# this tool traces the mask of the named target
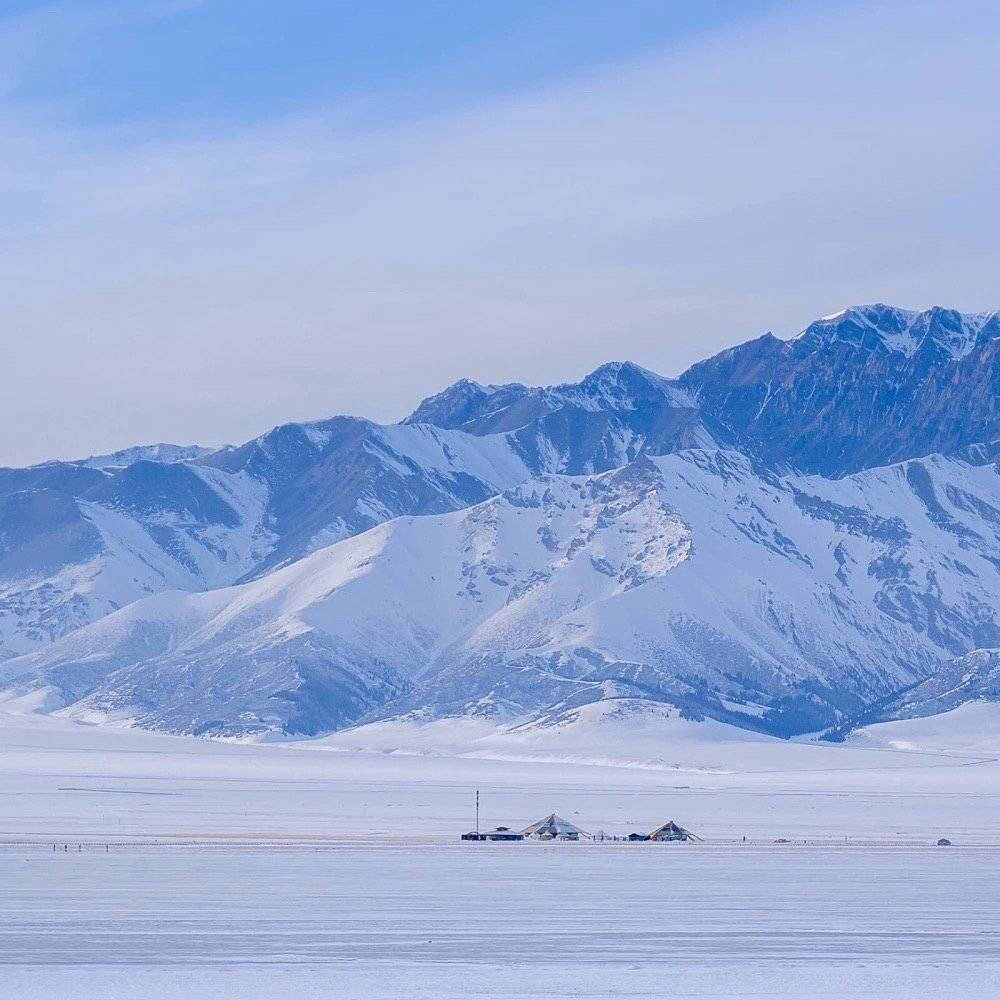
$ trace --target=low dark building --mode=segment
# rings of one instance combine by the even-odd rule
[[[524,839],[523,835],[505,826],[499,826],[492,830],[480,832],[476,831],[469,832],[461,835],[461,840],[466,841],[483,842],[490,841],[494,842],[509,841],[520,841]]]
[[[649,836],[645,834],[637,833],[633,832],[628,835],[627,840],[630,842],[645,842],[649,840]]]
[[[500,826],[483,834],[483,838],[488,841],[520,841],[524,839],[523,834],[512,830],[504,826]]]

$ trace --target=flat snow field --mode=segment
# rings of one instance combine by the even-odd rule
[[[70,1000],[361,997],[667,997],[885,998],[994,996],[1000,979],[1000,778],[990,718],[974,741],[919,723],[873,727],[848,747],[786,743],[661,718],[657,734],[636,720],[516,744],[475,732],[360,731],[313,743],[243,746],[189,740],[30,716],[0,717],[0,996]],[[474,787],[482,789],[482,825],[522,825],[554,810],[589,830],[622,833],[675,819],[707,838],[708,844],[461,844],[456,835],[472,825]],[[965,712],[956,719],[966,734],[975,718]],[[955,841],[950,849],[929,846],[941,835]]]
[[[936,996],[986,997],[1000,979],[1000,916],[996,852],[981,848],[863,849],[451,844],[419,846],[361,845],[338,848],[128,848],[51,854],[42,849],[5,851],[0,933],[4,994],[13,997],[526,997],[682,996],[695,997],[916,997],[929,987]]]

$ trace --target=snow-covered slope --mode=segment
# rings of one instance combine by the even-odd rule
[[[621,467],[652,446],[658,449],[710,443],[686,395],[651,373],[630,365],[607,365],[579,383],[538,390],[537,422],[506,419],[512,429],[486,434],[414,420],[387,426],[349,417],[279,426],[243,445],[203,455],[203,448],[159,445],[137,447],[73,463],[51,463],[22,470],[0,470],[0,658],[30,651],[139,598],[168,589],[205,590],[256,577],[400,515],[440,513],[469,507],[539,472],[587,473]]]
[[[619,697],[583,704],[555,720],[535,719],[525,722],[503,723],[479,716],[428,719],[413,715],[373,721],[309,741],[310,746],[348,751],[470,757],[484,759],[546,763],[565,763],[661,770],[683,767],[695,771],[715,771],[719,749],[737,746],[744,757],[754,748],[765,747],[787,752],[787,742],[713,720],[685,718],[675,706],[639,697]]]
[[[142,597],[169,589],[197,591],[225,586],[256,575],[401,514],[438,512],[463,508],[529,476],[529,471],[504,438],[481,438],[427,426],[380,426],[364,421],[340,418],[322,423],[285,425],[238,449],[227,449],[196,461],[168,462],[140,458],[118,468],[56,463],[31,470],[5,470],[0,476],[0,657],[27,652]]]
[[[986,518],[967,519],[966,536],[955,536],[945,514],[969,495],[998,497],[997,469],[938,459],[875,470],[835,482],[816,477],[773,477],[736,453],[693,451],[640,462],[621,472],[592,481],[636,494],[651,490],[662,510],[676,514],[689,534],[687,557],[664,572],[647,573],[633,563],[611,559],[606,570],[621,577],[637,569],[642,583],[578,605],[560,616],[546,612],[544,631],[515,642],[470,649],[468,642],[441,652],[402,706],[437,713],[496,710],[507,716],[538,713],[552,719],[586,701],[632,693],[668,700],[694,713],[784,733],[816,728],[936,669],[941,660],[1000,634],[993,597],[1000,580],[992,555],[1000,544],[999,525]],[[613,532],[619,519],[601,512],[598,520]],[[646,521],[639,538],[657,538],[658,529]],[[900,515],[882,517],[890,500]]]
[[[465,714],[552,724],[594,701],[629,698],[670,703],[686,713],[780,734],[818,729],[930,674],[947,658],[1000,639],[993,594],[1000,592],[1000,568],[990,559],[1000,540],[984,506],[966,511],[968,496],[1000,502],[997,468],[938,458],[873,470],[837,481],[814,477],[775,477],[736,452],[691,450],[590,477],[542,476],[462,512],[395,519],[241,586],[195,595],[163,594],[136,603],[34,654],[3,665],[4,686],[20,690],[43,686],[74,712],[110,713],[171,730],[203,732],[318,732],[362,719],[416,712],[422,718]]]
[[[772,468],[796,467],[835,475],[935,452],[955,453],[1000,439],[1000,321],[994,313],[964,315],[940,308],[916,313],[880,305],[853,308],[819,321],[791,342],[762,337],[695,366],[678,380],[667,380],[632,363],[605,364],[578,383],[536,388],[521,385],[483,386],[465,380],[428,399],[402,424],[388,427],[353,418],[283,425],[243,445],[207,454],[199,446],[149,445],[71,463],[52,463],[21,470],[0,470],[0,658],[29,650],[146,594],[169,588],[199,590],[248,579],[399,515],[438,513],[467,507],[535,474],[589,474],[621,467],[644,454],[663,455],[691,448],[736,447]]]
[[[704,361],[672,381],[626,361],[603,365],[577,383],[540,387],[460,382],[427,399],[401,424],[386,426],[351,417],[279,426],[243,445],[210,452],[197,446],[149,445],[79,461],[0,470],[0,660],[30,654],[42,674],[57,663],[63,697],[136,711],[148,724],[187,729],[210,723],[226,731],[339,725],[378,711],[476,712],[553,721],[596,698],[666,699],[686,712],[782,733],[853,722],[945,702],[930,682],[902,700],[895,696],[954,657],[1000,644],[995,613],[1000,521],[996,468],[1000,455],[1000,316],[935,308],[920,313],[873,304],[822,318],[789,342],[766,335]],[[190,692],[171,684],[174,661],[119,657],[110,618],[103,671],[126,667],[156,681],[137,702],[101,681],[68,682],[84,627],[148,597],[170,591],[213,594],[244,583],[281,588],[284,572],[309,572],[311,554],[387,524],[418,556],[378,555],[370,574],[392,611],[352,608],[355,625],[342,625],[339,609],[322,627],[257,634],[273,617],[263,610],[244,631],[262,643],[260,657],[236,633],[217,649],[208,638],[186,659]],[[495,571],[440,562],[439,547],[467,544],[451,534],[427,548],[435,523],[468,524],[493,517],[498,538],[484,549]],[[160,628],[156,601],[135,608],[138,649]],[[411,580],[427,577],[434,604],[399,587],[395,566],[405,563]],[[272,712],[278,691],[310,690],[309,704]],[[270,687],[239,689],[265,660],[272,672]],[[529,543],[513,534],[517,511],[534,511]],[[980,696],[962,684],[946,688],[950,701]],[[349,581],[330,592],[357,593],[359,584]],[[420,515],[451,520],[395,521]],[[212,656],[226,683],[208,669]]]
[[[197,459],[212,453],[215,449],[197,445],[180,445],[168,443],[157,443],[150,445],[142,445],[130,447],[106,454],[90,456],[67,464],[75,464],[97,469],[111,469],[124,468],[140,461],[152,461],[170,463]]]
[[[845,741],[850,747],[873,747],[893,750],[988,754],[995,760],[1000,753],[1000,701],[968,701],[955,708],[933,715],[915,717],[866,725],[851,732]]]
[[[531,471],[505,436],[480,437],[427,425],[379,425],[355,418],[340,417],[325,421],[281,426],[237,449],[219,452],[199,464],[225,474],[245,474],[266,486],[268,524],[275,535],[274,547],[256,568],[254,576],[290,562],[322,547],[401,515],[439,513],[468,507],[531,475]]]
[[[488,645],[490,635],[507,634],[516,644],[518,630],[545,628],[545,616],[578,603],[581,588],[595,598],[620,586],[610,575],[602,543],[586,543],[601,512],[597,509],[579,525],[571,501],[585,485],[558,478],[453,515],[392,521],[240,587],[198,595],[166,594],[136,603],[54,644],[49,650],[5,664],[6,677],[41,678],[71,702],[90,692],[88,706],[134,714],[138,704],[152,710],[142,721],[186,730],[221,718],[226,731],[282,726],[301,732],[351,721],[338,690],[331,697],[329,673],[341,667],[350,675],[376,676],[399,689],[410,683],[440,654],[438,648],[459,640]],[[663,512],[665,535],[652,541],[638,530],[640,520],[658,512],[654,498],[635,506],[636,536],[615,558],[626,557],[636,581],[647,562],[651,573],[662,563],[683,557],[684,530]],[[325,716],[304,721],[298,692],[311,684],[325,688]],[[240,691],[256,701],[257,718],[241,718]],[[367,709],[387,700],[381,691],[374,691]],[[545,596],[527,593],[545,578]],[[519,588],[527,592],[524,602],[508,601]],[[217,697],[224,677],[225,698]]]
[[[250,571],[274,544],[264,522],[267,494],[260,484],[241,474],[222,479],[195,466],[140,461],[73,493],[46,487],[22,490],[0,496],[0,657],[38,648],[141,597],[168,589],[200,590],[223,585]]]
[[[935,674],[882,705],[873,713],[878,720],[917,718],[949,712],[965,704],[975,702],[1000,703],[1000,648],[986,649],[980,648],[945,663]]]

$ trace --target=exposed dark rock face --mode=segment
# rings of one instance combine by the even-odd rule
[[[1000,439],[1000,316],[996,313],[968,317],[944,308],[914,313],[879,305],[848,310],[836,317],[815,323],[794,341],[780,341],[769,334],[693,366],[677,380],[696,397],[705,424],[717,436],[770,463],[833,476],[934,453],[950,454],[970,445]]]
[[[0,470],[0,659],[41,671],[68,701],[85,700],[96,711],[131,711],[142,724],[226,733],[280,729],[310,733],[404,706],[423,712],[557,713],[569,706],[611,696],[669,701],[693,718],[708,716],[781,734],[995,694],[992,679],[955,683],[947,664],[977,648],[1000,647],[995,578],[1000,564],[1000,317],[935,308],[920,313],[871,304],[819,320],[790,342],[766,335],[723,352],[670,380],[625,361],[605,364],[577,383],[540,387],[459,382],[428,398],[403,423],[384,426],[354,416],[280,426],[238,447],[142,446],[84,460]],[[580,622],[548,635],[545,615],[495,647],[466,649],[458,642],[425,662],[426,649],[447,639],[441,630],[402,611],[406,635],[391,656],[372,653],[388,620],[351,639],[334,621],[321,630],[264,617],[244,620],[236,636],[209,635],[190,656],[170,652],[173,631],[155,614],[115,637],[84,628],[159,594],[184,623],[233,585],[265,582],[322,549],[393,521],[465,511],[476,531],[502,496],[505,510],[540,519],[530,537],[481,564],[472,558],[441,601],[483,602],[502,590],[510,609],[543,596],[563,608],[588,606],[581,586],[617,588],[593,619],[587,643],[565,639]],[[667,530],[676,500],[690,535],[683,568],[662,550],[663,537],[632,521],[638,508]],[[606,607],[630,607],[628,638],[610,638]],[[607,532],[644,543],[611,552],[595,542]],[[574,503],[582,507],[570,538],[557,522]],[[99,635],[115,649],[105,661],[87,645]],[[393,593],[401,570],[390,564],[380,570]],[[415,680],[407,665],[420,661],[427,671]]]

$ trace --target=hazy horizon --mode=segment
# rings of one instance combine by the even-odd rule
[[[466,376],[461,376],[446,385],[431,386],[400,413],[377,420],[367,413],[339,411],[308,416],[290,417],[286,420],[268,423],[257,428],[242,438],[222,441],[210,440],[155,440],[127,441],[102,450],[83,454],[64,455],[47,457],[34,464],[42,464],[46,462],[93,458],[138,447],[153,446],[165,444],[181,447],[203,447],[217,450],[228,447],[238,446],[285,423],[312,423],[339,416],[359,417],[383,424],[400,423],[412,414],[423,401],[462,380],[469,380],[485,386],[501,384],[520,384],[545,387],[578,382],[604,364],[635,362],[632,358],[611,357],[595,366],[564,378],[535,383],[527,382],[523,379],[514,378],[501,383],[487,379],[470,379]],[[824,319],[855,306],[869,305],[873,303],[853,303],[831,314],[812,317],[809,322]],[[732,344],[738,344],[775,331],[761,330],[742,338],[734,340]],[[685,365],[682,369],[672,372],[658,372],[653,369],[654,373],[669,378],[677,377],[691,365]],[[954,308],[940,303],[935,303],[931,306],[923,306],[916,311],[905,305],[895,307],[914,312],[936,307]],[[802,329],[796,329],[794,333],[781,335],[782,340],[801,334]],[[706,358],[695,358],[693,364]],[[967,313],[971,310],[957,310]],[[726,350],[725,346],[719,350]]]

